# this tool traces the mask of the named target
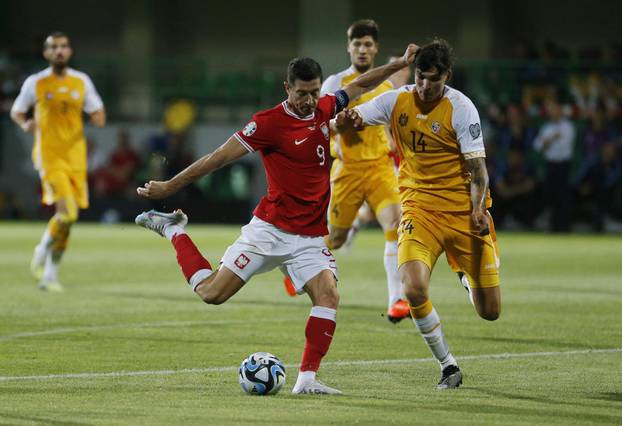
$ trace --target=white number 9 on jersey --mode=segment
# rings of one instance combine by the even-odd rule
[[[318,144],[316,151],[318,156],[321,160],[319,164],[321,166],[323,166],[326,162],[325,154],[325,150],[323,146],[319,145]]]

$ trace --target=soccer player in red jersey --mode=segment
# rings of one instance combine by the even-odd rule
[[[259,151],[266,171],[268,190],[254,211],[254,217],[241,231],[241,235],[224,253],[219,270],[214,271],[209,263],[201,254],[184,230],[188,217],[179,210],[169,213],[150,211],[138,215],[135,222],[171,240],[184,276],[194,291],[208,304],[221,304],[237,293],[252,276],[279,267],[293,282],[297,292],[308,294],[313,305],[305,330],[306,340],[298,377],[292,394],[341,394],[338,390],[325,385],[316,379],[321,360],[328,350],[335,330],[339,297],[336,286],[337,272],[336,261],[322,238],[327,234],[327,212],[330,196],[330,164],[329,157],[330,121],[352,100],[371,90],[391,75],[413,61],[417,46],[410,44],[401,60],[370,70],[336,93],[319,97],[323,74],[320,65],[311,58],[295,58],[289,63],[285,88],[288,98],[274,108],[256,113],[245,127],[230,137],[221,147],[201,158],[168,181],[151,181],[137,189],[139,195],[155,199],[165,198],[198,179],[250,152]]]

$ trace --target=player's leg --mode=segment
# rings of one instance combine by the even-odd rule
[[[388,298],[388,304],[387,317],[391,322],[396,323],[411,315],[406,301],[402,284],[398,272],[397,254],[398,248],[398,235],[397,231],[401,215],[400,202],[397,182],[392,164],[388,158],[386,162],[382,163],[371,173],[366,185],[367,201],[375,212],[376,217],[384,232],[385,238],[384,263],[387,280]]]
[[[347,165],[340,161],[335,163],[331,172],[331,198],[328,216],[329,230],[329,234],[326,238],[326,244],[329,249],[337,249],[343,246],[347,239],[351,227],[364,200],[364,177],[366,169],[356,165]]]
[[[346,240],[343,245],[344,248],[348,248],[352,246],[354,240],[360,229],[376,219],[376,218],[374,213],[366,202],[364,202],[359,209],[356,217],[348,232]]]
[[[400,219],[400,205],[392,203],[383,208],[376,216],[384,232],[385,237],[384,258],[384,266],[387,279],[388,299],[387,317],[391,322],[396,323],[409,316],[410,313],[404,292],[404,288],[398,272],[397,263],[398,240],[397,229]]]
[[[429,297],[429,284],[431,271],[438,257],[442,251],[442,247],[435,236],[440,230],[433,221],[432,213],[417,210],[405,215],[400,225],[400,242],[398,256],[399,272],[410,307],[413,320],[430,350],[439,363],[441,370],[441,378],[437,386],[438,389],[457,388],[462,382],[462,375],[455,359],[451,353],[442,330],[441,320]]]
[[[334,394],[340,394],[341,392],[323,384],[316,379],[316,374],[320,366],[321,361],[329,349],[336,327],[336,313],[339,301],[339,296],[336,285],[337,273],[336,262],[332,254],[325,245],[322,237],[313,238],[300,237],[298,245],[288,260],[283,263],[281,270],[290,277],[298,292],[306,292],[309,296],[313,305],[305,329],[305,343],[297,380],[291,392],[299,394],[317,393]]]
[[[36,248],[31,265],[31,269],[36,276],[40,273],[39,289],[53,291],[62,291],[58,276],[60,261],[67,247],[71,226],[77,221],[79,213],[79,200],[74,190],[76,186],[72,184],[69,174],[61,172],[50,172],[43,180],[44,191],[43,195],[45,203],[53,202],[55,206],[55,214],[50,220],[40,243]]]
[[[137,224],[151,230],[168,239],[172,244],[175,250],[178,263],[186,280],[193,290],[205,303],[218,305],[223,303],[240,290],[247,280],[243,279],[244,275],[235,273],[231,270],[232,266],[228,263],[238,264],[243,270],[246,265],[242,260],[242,256],[248,261],[250,256],[238,255],[238,259],[227,263],[214,272],[211,265],[203,256],[185,230],[188,218],[180,209],[170,213],[163,213],[152,210],[138,215],[136,219]],[[246,272],[254,273],[253,267],[249,267]],[[236,248],[234,243],[228,251],[229,255],[232,248]],[[224,259],[228,259],[226,252]]]
[[[486,320],[493,321],[499,317],[501,306],[499,269],[499,258],[494,223],[490,217],[490,234],[481,237],[471,224],[470,215],[460,214],[448,214],[449,219],[448,228],[452,233],[452,244],[446,248],[448,261],[453,270],[459,273],[462,285],[469,291],[470,298],[479,316]]]
[[[305,344],[297,380],[291,393],[302,394],[341,394],[341,392],[318,381],[316,375],[322,359],[328,351],[336,328],[336,316],[339,299],[334,275],[330,270],[324,270],[305,285],[304,289],[309,296],[313,305],[305,329]]]

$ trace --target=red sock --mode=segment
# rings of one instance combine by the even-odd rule
[[[305,331],[306,340],[300,368],[300,371],[318,371],[321,360],[327,352],[331,343],[336,326],[336,322],[333,320],[310,316],[307,323]]]
[[[190,282],[190,278],[199,270],[207,269],[212,270],[210,263],[205,259],[187,234],[178,234],[173,237],[171,241],[177,253],[177,260],[187,281]]]

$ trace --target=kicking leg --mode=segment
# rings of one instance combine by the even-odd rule
[[[187,217],[180,209],[170,213],[162,213],[152,210],[141,214],[136,219],[137,224],[153,231],[170,240],[177,254],[177,260],[187,281],[191,287],[204,302],[210,304],[222,304],[243,287],[244,281],[230,270],[224,266],[214,273],[210,264],[202,255],[191,239],[186,233],[184,228],[188,221]]]

